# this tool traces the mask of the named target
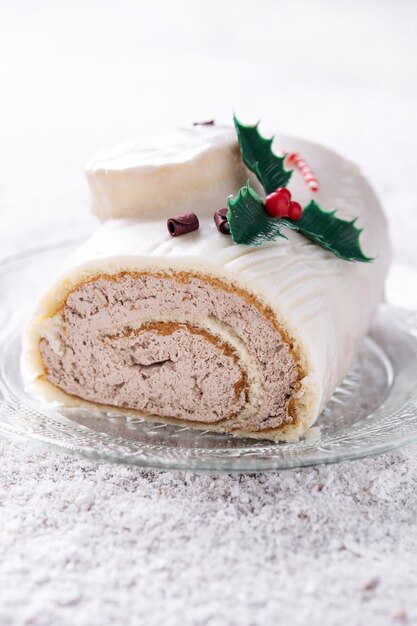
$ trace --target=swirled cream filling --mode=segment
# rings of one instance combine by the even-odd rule
[[[130,409],[154,416],[195,423],[199,425],[221,424],[225,431],[240,430],[255,432],[277,428],[293,422],[290,399],[296,391],[300,376],[290,344],[272,321],[248,298],[215,282],[193,275],[132,274],[122,273],[116,276],[103,276],[84,283],[71,292],[56,317],[44,321],[39,344],[44,366],[44,377],[51,383],[69,394],[91,402]]]

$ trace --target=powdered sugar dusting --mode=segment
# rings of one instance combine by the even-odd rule
[[[0,623],[4,626],[27,623],[35,626],[54,624],[85,626],[108,624],[208,624],[212,625],[297,624],[413,624],[417,618],[415,592],[417,577],[417,447],[383,457],[335,466],[288,472],[239,476],[145,471],[130,467],[100,464],[4,442],[0,461],[2,518],[0,576]]]

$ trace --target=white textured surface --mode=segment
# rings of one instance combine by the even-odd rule
[[[376,459],[317,469],[252,476],[220,476],[161,473],[80,461],[6,444],[0,461],[2,513],[0,583],[1,594],[0,623],[4,626],[11,624],[83,626],[110,624],[131,624],[239,626],[305,624],[328,625],[415,624],[417,620],[416,601],[417,560],[416,555],[417,477],[416,448]]]
[[[163,118],[166,127],[212,117],[227,123],[233,106],[244,119],[265,119],[265,126],[323,142],[359,163],[376,187],[390,218],[396,259],[402,263],[415,263],[417,221],[415,161],[417,42],[417,6],[413,1],[382,2],[257,2],[224,2],[129,3],[125,2],[21,2],[0,3],[1,154],[0,173],[1,256],[93,226],[94,221],[85,217],[88,201],[81,165],[97,150],[157,126]],[[0,464],[0,624],[6,626],[93,626],[150,624],[225,626],[289,625],[360,626],[417,624],[417,446],[376,459],[319,469],[255,476],[202,476],[154,472],[87,462],[1,441]],[[414,291],[410,280],[397,295]],[[239,28],[232,25],[233,16],[239,14]]]

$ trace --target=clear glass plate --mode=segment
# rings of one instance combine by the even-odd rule
[[[33,250],[3,261],[0,265],[0,434],[19,437],[92,458],[140,465],[145,467],[224,471],[262,471],[336,462],[378,454],[417,441],[417,313],[389,306],[382,306],[349,374],[335,393],[306,439],[293,444],[278,444],[215,434],[140,420],[130,421],[118,413],[83,409],[66,409],[58,405],[48,405],[28,395],[24,390],[19,367],[21,333],[25,318],[29,316],[39,294],[55,273],[58,265],[77,242],[71,241],[52,248]]]

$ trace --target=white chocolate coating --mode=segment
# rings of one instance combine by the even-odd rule
[[[70,257],[60,277],[48,292],[41,305],[41,317],[29,327],[25,348],[26,360],[30,368],[30,378],[34,381],[41,371],[37,351],[40,328],[56,302],[69,290],[80,282],[100,273],[113,274],[123,271],[165,270],[198,272],[205,275],[217,277],[245,289],[271,308],[281,326],[289,334],[302,357],[307,375],[302,387],[307,406],[302,417],[303,428],[310,426],[345,375],[368,328],[376,307],[383,297],[383,288],[389,260],[389,246],[386,223],[380,205],[371,188],[356,166],[324,147],[294,138],[281,137],[276,148],[301,153],[316,173],[320,183],[320,191],[313,195],[298,171],[294,171],[289,187],[294,199],[304,205],[313,197],[324,210],[337,209],[340,217],[347,219],[358,217],[358,226],[364,228],[360,243],[366,255],[376,258],[372,263],[353,263],[342,260],[292,230],[287,232],[288,240],[281,239],[256,248],[233,244],[231,237],[218,234],[211,215],[219,206],[216,202],[209,212],[194,206],[200,219],[200,230],[177,238],[170,237],[166,225],[166,205],[159,207],[153,220],[122,220],[110,221],[97,230],[90,239]],[[196,154],[193,158],[197,164],[200,157]]]
[[[224,208],[228,196],[236,193],[246,182],[248,174],[242,162],[234,130],[228,127],[199,125],[158,134],[115,147],[91,160],[86,167],[87,179],[90,185],[93,213],[102,220],[125,217],[130,218],[153,219],[158,215],[167,218],[182,211],[192,211],[208,215],[213,213],[213,207]]]

